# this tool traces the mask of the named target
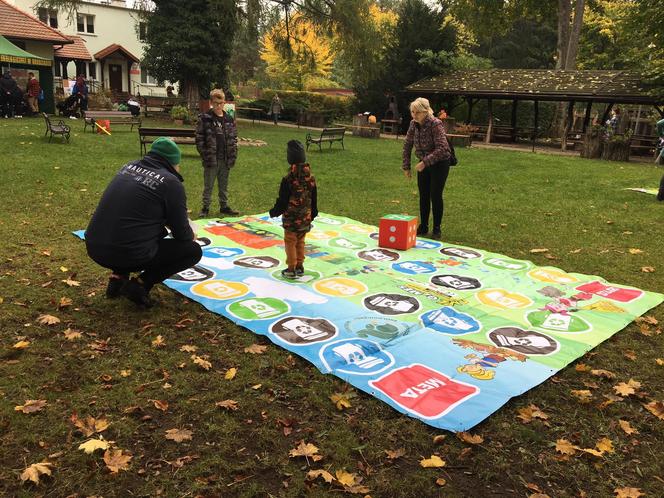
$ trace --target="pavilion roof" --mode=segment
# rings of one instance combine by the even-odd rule
[[[587,101],[644,104],[658,104],[662,100],[649,94],[650,87],[645,83],[638,72],[626,70],[573,70],[503,69],[488,69],[486,70],[459,70],[420,80],[406,87],[405,92],[425,95],[430,94],[462,95],[466,97],[552,101]]]
[[[66,45],[54,51],[54,56],[58,58],[71,60],[92,61],[92,57],[89,52],[86,46],[86,41],[80,36],[71,35],[69,36],[74,43],[69,45]]]

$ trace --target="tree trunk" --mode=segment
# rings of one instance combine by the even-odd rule
[[[558,27],[557,32],[558,36],[557,45],[557,54],[556,69],[563,69],[566,67],[567,51],[569,43],[570,30],[571,0],[558,0]]]
[[[565,59],[565,64],[563,67],[567,70],[572,70],[576,69],[576,61],[578,50],[581,29],[583,24],[583,19],[585,4],[585,0],[575,0],[574,18],[572,27],[567,44],[567,49]]]
[[[604,144],[601,157],[602,159],[612,161],[629,161],[630,145],[630,140],[607,140]]]
[[[600,158],[602,154],[603,145],[602,138],[601,134],[597,131],[589,130],[584,136],[582,149],[581,153],[581,157],[591,159],[596,158]]]
[[[199,93],[199,87],[197,82],[188,80],[184,80],[180,82],[180,96],[184,97],[184,100],[186,100],[188,109],[191,111],[197,111],[200,96]]]

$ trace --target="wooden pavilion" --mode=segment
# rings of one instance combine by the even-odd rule
[[[524,101],[534,101],[532,140],[536,138],[539,125],[539,101],[568,102],[565,124],[565,132],[562,137],[562,150],[567,148],[567,138],[573,124],[575,103],[586,103],[582,129],[584,135],[590,123],[592,106],[596,104],[606,104],[601,121],[606,121],[613,106],[619,104],[652,105],[663,118],[662,106],[664,100],[650,93],[651,89],[637,72],[624,70],[573,70],[490,69],[485,70],[459,70],[421,80],[407,86],[404,92],[426,97],[441,96],[446,97],[457,96],[465,99],[468,104],[468,124],[471,120],[473,106],[482,99],[487,99],[488,120],[484,141],[490,144],[495,127],[492,105],[494,100],[511,100],[512,105],[510,133],[512,141],[516,141],[517,128],[516,123],[518,103]]]

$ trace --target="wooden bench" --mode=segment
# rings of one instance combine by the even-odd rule
[[[51,142],[53,135],[60,135],[64,142],[65,138],[67,142],[69,142],[70,136],[70,126],[64,124],[63,120],[59,120],[57,124],[52,124],[50,118],[46,113],[42,112],[42,114],[45,120],[46,130],[44,137],[45,137],[50,133],[49,139],[49,143]]]
[[[260,108],[244,107],[236,107],[236,113],[239,114],[240,112],[248,114],[250,116],[246,119],[251,119],[253,125],[256,119],[260,120],[262,116],[265,111]]]
[[[382,129],[382,133],[388,134],[395,134],[397,139],[399,135],[399,131],[401,124],[401,119],[397,120],[393,119],[384,119],[380,122]]]
[[[133,116],[130,111],[120,111],[99,110],[95,111],[84,111],[84,133],[89,125],[93,133],[96,131],[95,122],[98,120],[108,120],[112,124],[127,124],[131,125],[131,129],[133,132],[133,125],[141,126],[141,120],[140,116]]]
[[[306,137],[306,146],[307,152],[310,144],[318,144],[320,152],[322,149],[322,142],[329,142],[331,148],[333,142],[341,142],[342,147],[345,151],[345,149],[343,141],[346,130],[346,128],[341,127],[337,128],[325,128],[321,131],[320,136],[316,137],[317,138],[312,137],[311,133],[308,133]]]
[[[173,106],[178,105],[185,105],[187,103],[178,98],[172,97],[156,97],[142,97],[143,108],[145,117],[148,117],[148,113],[152,111],[157,111],[169,114]]]
[[[148,128],[139,126],[138,130],[141,154],[145,155],[147,152],[147,144],[151,144],[157,137],[170,137],[176,144],[187,145],[195,145],[195,130],[190,128]]]

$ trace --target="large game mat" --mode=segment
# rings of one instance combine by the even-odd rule
[[[419,238],[416,247],[405,252],[377,247],[377,228],[346,218],[321,213],[307,237],[305,275],[297,280],[285,280],[281,275],[285,259],[280,225],[265,214],[239,218],[199,220],[199,239],[205,253],[199,264],[166,280],[165,284],[228,319],[307,359],[323,373],[332,373],[402,412],[436,427],[454,431],[468,430],[486,418],[511,398],[533,388],[664,300],[664,295],[606,282],[600,277],[567,272],[483,250]]]

